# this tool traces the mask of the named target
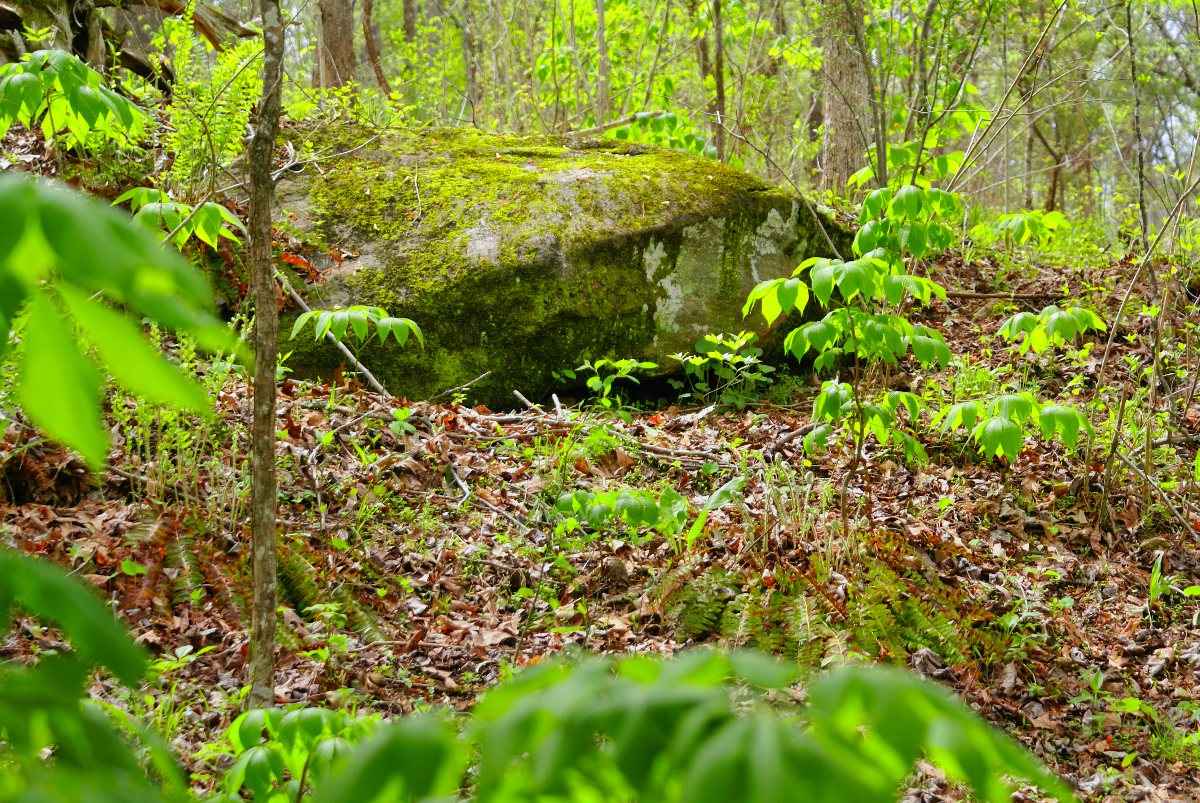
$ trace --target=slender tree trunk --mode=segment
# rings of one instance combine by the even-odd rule
[[[606,36],[605,13],[605,0],[595,0],[597,20],[598,74],[597,79],[596,124],[600,125],[606,122],[610,114],[610,64]]]
[[[461,24],[460,22],[462,55],[464,62],[464,75],[466,87],[466,103],[470,108],[470,118],[473,125],[476,121],[476,108],[482,96],[479,81],[479,70],[478,59],[479,45],[475,28],[475,18],[469,1],[464,3]]]
[[[250,706],[255,707],[269,706],[274,701],[275,641],[277,594],[276,515],[277,493],[275,457],[276,423],[276,365],[278,321],[272,247],[273,153],[279,127],[284,46],[284,31],[278,0],[260,0],[264,42],[263,91],[247,161],[250,190],[249,228],[255,314],[254,345],[256,365],[253,396],[251,548],[253,584],[249,664]]]
[[[714,48],[714,80],[715,86],[714,109],[714,141],[718,159],[723,161],[726,156],[726,103],[724,73],[724,32],[722,0],[713,0]]]
[[[375,28],[372,21],[374,6],[374,0],[363,0],[363,32],[366,51],[378,84],[385,95],[391,95],[391,88],[382,67],[380,50]]]
[[[318,85],[322,88],[340,88],[355,78],[357,63],[354,45],[354,14],[351,0],[318,0],[319,44],[318,48],[320,64]]]
[[[773,30],[777,37],[787,37],[789,30],[788,22],[786,13],[785,0],[776,0],[772,10],[772,18]],[[763,74],[769,77],[777,75],[784,62],[782,55],[768,57],[762,70]]]
[[[403,35],[405,43],[411,46],[414,45],[417,39],[417,30],[418,16],[416,0],[403,0],[402,4],[403,22]]]
[[[1132,1],[1126,3],[1125,12],[1126,31],[1129,48],[1130,77],[1134,103],[1133,114],[1133,124],[1137,154],[1138,201],[1141,229],[1139,239],[1143,249],[1147,241],[1148,231],[1148,213],[1145,200],[1145,186],[1144,149],[1141,126],[1141,109],[1137,67],[1137,53],[1132,20]]]
[[[823,44],[822,70],[825,80],[822,101],[822,118],[824,129],[822,161],[823,187],[839,195],[846,194],[849,177],[863,165],[863,157],[868,145],[864,136],[864,126],[868,120],[868,106],[864,92],[866,67],[855,40],[856,21],[852,17],[852,8],[857,9],[857,3],[846,3],[834,0],[829,7]]]
[[[1024,196],[1023,209],[1030,210],[1033,208],[1033,164],[1034,144],[1035,136],[1034,127],[1030,125],[1030,129],[1026,139],[1024,157]]]

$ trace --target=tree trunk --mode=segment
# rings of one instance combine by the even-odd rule
[[[402,4],[403,20],[403,34],[405,43],[411,46],[415,44],[417,37],[417,28],[418,16],[416,0],[403,0]]]
[[[597,17],[598,74],[597,79],[596,124],[602,124],[606,122],[610,114],[611,103],[610,98],[610,67],[606,36],[605,19],[605,0],[596,0],[595,4]]]
[[[363,0],[363,29],[364,39],[367,55],[379,86],[385,95],[391,95],[392,91],[381,64],[381,57],[377,33],[372,21],[374,0]]]
[[[276,515],[277,493],[275,456],[276,426],[276,368],[278,321],[272,247],[273,153],[279,127],[284,45],[284,31],[278,0],[260,0],[264,40],[263,91],[248,157],[250,195],[249,218],[250,252],[255,310],[254,347],[256,364],[253,394],[251,540],[253,588],[248,677],[250,688],[249,704],[253,707],[270,706],[274,700],[275,642],[277,595]]]
[[[319,65],[317,86],[321,89],[340,88],[355,78],[357,63],[354,46],[354,14],[351,0],[318,0],[318,43]]]
[[[829,7],[822,47],[823,74],[825,81],[822,104],[822,117],[824,128],[822,159],[822,187],[837,194],[845,194],[847,181],[863,164],[863,156],[868,147],[863,128],[868,119],[868,106],[864,92],[866,66],[856,44],[854,31],[858,23],[852,16],[851,7],[858,9],[857,3],[846,3],[835,0]]]
[[[718,160],[724,160],[726,155],[726,104],[724,74],[724,33],[722,0],[713,0],[714,47],[714,74],[715,92],[713,113],[714,142]]]
[[[476,123],[476,108],[482,97],[479,81],[479,67],[478,60],[479,44],[475,29],[476,21],[469,0],[464,5],[460,26],[462,37],[461,42],[466,90],[465,104],[470,107],[470,120],[472,124]]]

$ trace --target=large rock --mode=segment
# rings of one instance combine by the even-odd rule
[[[843,252],[849,248],[846,232],[815,216],[800,198],[723,164],[679,152],[633,146],[614,141],[500,136],[471,130],[373,131],[347,127],[321,133],[317,152],[341,154],[280,184],[280,205],[295,216],[297,227],[347,258],[332,266],[326,282],[308,288],[309,302],[317,308],[367,303],[413,319],[425,329],[427,348],[369,348],[361,356],[392,393],[418,399],[461,385],[490,370],[489,377],[471,386],[468,398],[495,406],[513,404],[512,389],[537,397],[552,386],[551,372],[601,357],[635,357],[669,366],[671,353],[688,351],[704,333],[756,328],[765,336],[760,315],[744,321],[740,309],[749,290],[760,280],[787,275],[804,257],[829,253],[822,224]],[[342,362],[336,352],[308,336],[281,345],[300,372],[329,371]]]

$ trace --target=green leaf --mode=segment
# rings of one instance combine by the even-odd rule
[[[252,747],[240,755],[235,763],[228,771],[225,783],[226,789],[233,794],[244,788],[251,792],[255,799],[267,799],[276,781],[283,781],[285,767],[283,758],[278,749],[278,745],[265,744]]]
[[[133,576],[143,575],[147,573],[147,567],[130,559],[124,559],[120,565],[120,571],[126,575]]]
[[[990,405],[991,414],[1006,418],[1019,424],[1026,422],[1032,417],[1034,409],[1034,403],[1027,395],[1017,394],[1005,394],[995,398]]]
[[[298,316],[294,324],[291,332],[290,339],[294,339],[304,327],[308,323],[317,315],[317,311],[309,310]]]
[[[947,432],[961,427],[972,430],[978,420],[983,414],[983,404],[978,401],[965,401],[951,406],[939,413],[935,420],[941,422],[941,432]]]
[[[899,190],[889,205],[889,214],[895,217],[903,217],[910,221],[915,221],[919,219],[923,206],[924,192],[922,188],[912,185],[908,185]]]
[[[922,327],[922,333],[911,335],[911,346],[914,356],[923,367],[935,363],[941,367],[945,367],[950,361],[952,356],[949,348],[941,334],[935,330]]]
[[[416,323],[410,319],[399,317],[383,317],[378,320],[376,327],[380,334],[381,341],[385,341],[390,333],[398,344],[402,346],[406,343],[410,333],[415,336],[423,348],[425,344],[422,331]]]
[[[911,223],[900,228],[899,237],[901,246],[906,247],[915,258],[920,259],[927,251],[926,227],[919,223]]]
[[[1000,336],[1008,340],[1015,340],[1018,336],[1030,334],[1037,325],[1037,318],[1032,312],[1020,312],[1010,317],[1004,321],[999,331]]]
[[[836,260],[821,260],[810,271],[809,278],[813,293],[823,307],[828,305],[833,293],[835,277],[838,268],[842,263]]]
[[[35,424],[53,438],[78,451],[93,469],[99,469],[105,462],[109,447],[108,433],[102,422],[100,402],[100,377],[94,366],[79,352],[76,341],[61,315],[43,291],[31,294],[23,340],[24,351],[19,364],[18,398],[24,411]]]
[[[144,675],[147,661],[145,653],[133,641],[128,632],[113,616],[93,588],[65,574],[57,567],[44,560],[34,559],[0,546],[0,577],[4,578],[0,591],[0,630],[7,630],[9,606],[16,602],[27,613],[58,627],[73,646],[74,653],[88,665],[106,667],[126,686],[136,689]]]
[[[835,276],[838,288],[844,300],[848,302],[860,294],[867,297],[873,296],[874,277],[865,262],[860,259],[842,264],[835,269]]]
[[[1041,409],[1039,416],[1039,424],[1044,438],[1048,439],[1057,432],[1066,446],[1073,448],[1078,442],[1080,431],[1085,428],[1090,432],[1091,428],[1090,424],[1080,412],[1072,408],[1055,404],[1048,404]]]
[[[350,325],[357,339],[361,342],[365,342],[369,334],[369,322],[366,315],[362,312],[357,310],[350,310],[347,314]]]
[[[737,476],[724,484],[713,493],[709,497],[704,506],[704,509],[709,511],[717,509],[731,502],[736,494],[740,492],[745,483],[745,476]]]
[[[353,751],[352,757],[341,768],[334,771],[316,791],[313,797],[314,803],[367,803],[411,799],[421,800],[441,795],[452,795],[457,791],[465,758],[462,745],[441,721],[431,716],[411,716],[397,724],[385,725],[374,737]]]
[[[186,376],[143,337],[139,327],[130,319],[76,288],[63,284],[58,289],[72,316],[94,346],[108,370],[124,387],[145,400],[202,413],[211,413],[211,404],[200,384]]]
[[[1022,426],[1005,416],[996,415],[984,420],[978,424],[972,434],[984,454],[991,458],[1002,456],[1012,460],[1020,453],[1023,441]]]

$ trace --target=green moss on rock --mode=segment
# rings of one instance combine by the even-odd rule
[[[817,222],[797,197],[722,164],[681,153],[608,141],[514,137],[466,129],[369,131],[346,125],[321,132],[317,152],[343,154],[322,163],[320,174],[308,173],[281,186],[281,204],[297,215],[297,224],[350,256],[331,270],[328,282],[308,289],[313,306],[373,304],[416,320],[426,332],[427,349],[369,346],[361,357],[392,392],[414,398],[432,395],[492,372],[471,388],[472,400],[497,405],[512,404],[512,389],[536,395],[549,388],[551,371],[603,356],[634,356],[667,364],[671,353],[687,349],[704,332],[746,328],[739,311],[746,292],[759,280],[787,274],[802,257],[824,252]],[[310,337],[283,346],[293,350],[291,364],[302,371],[330,372],[342,361],[336,351]],[[846,245],[846,233],[826,222],[830,234]]]

